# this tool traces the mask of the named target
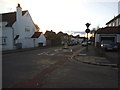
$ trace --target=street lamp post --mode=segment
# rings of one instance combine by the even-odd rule
[[[87,28],[85,31],[87,34],[87,44],[86,51],[88,51],[88,34],[90,31],[89,26],[92,24],[87,23],[85,24]]]

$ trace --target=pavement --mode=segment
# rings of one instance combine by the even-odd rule
[[[88,47],[88,51],[87,52],[86,47],[83,47],[83,50],[78,50],[78,53],[71,58],[75,59],[77,61],[84,63],[95,65],[103,66],[118,67],[120,66],[116,63],[117,64],[110,62],[111,61],[107,58],[106,58],[105,54],[103,52],[100,48],[96,48],[95,46],[91,45]]]
[[[8,50],[2,51],[2,54],[7,54],[19,52],[23,52],[28,51],[41,49],[52,48],[49,46],[45,46],[43,47],[39,47],[29,48],[25,48],[13,50]],[[56,47],[57,47],[57,46],[56,45]],[[58,45],[58,47],[59,47],[59,46]]]

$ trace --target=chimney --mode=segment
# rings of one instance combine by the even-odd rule
[[[16,20],[19,21],[21,19],[22,15],[22,9],[19,3],[18,6],[16,8]]]

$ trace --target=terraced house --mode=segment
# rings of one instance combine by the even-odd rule
[[[98,29],[97,32],[96,36],[95,37],[95,46],[98,46],[99,47],[102,40],[110,40],[115,43],[120,47],[120,14],[118,15],[112,19],[108,22],[106,24],[107,26],[103,28]]]
[[[37,32],[37,30],[33,21],[28,11],[29,10],[23,11],[22,10],[22,9],[19,3],[18,6],[16,8],[16,12],[5,13],[1,14],[2,18],[2,22],[1,21],[0,23],[2,23],[2,27],[1,31],[0,32],[2,32],[2,37],[0,37],[1,41],[2,41],[0,44],[1,46],[2,44],[2,48],[3,52],[5,50],[10,50],[23,48],[27,48],[38,47],[40,45],[45,46],[46,44],[46,39],[43,33],[41,32]]]

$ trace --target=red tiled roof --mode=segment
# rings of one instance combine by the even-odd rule
[[[108,22],[105,24],[107,25],[112,22],[118,18],[120,18],[120,14],[118,15]]]
[[[16,12],[9,12],[11,13],[6,13],[0,14],[1,16],[2,14],[2,22],[7,22],[9,23],[5,26],[10,27],[14,24],[14,23],[16,20]],[[23,15],[28,11],[26,10],[27,11],[22,11],[22,15]]]
[[[43,32],[35,32],[31,38],[38,38],[42,33]]]
[[[116,27],[109,27],[101,28],[97,30],[97,34],[120,34],[120,26]]]

